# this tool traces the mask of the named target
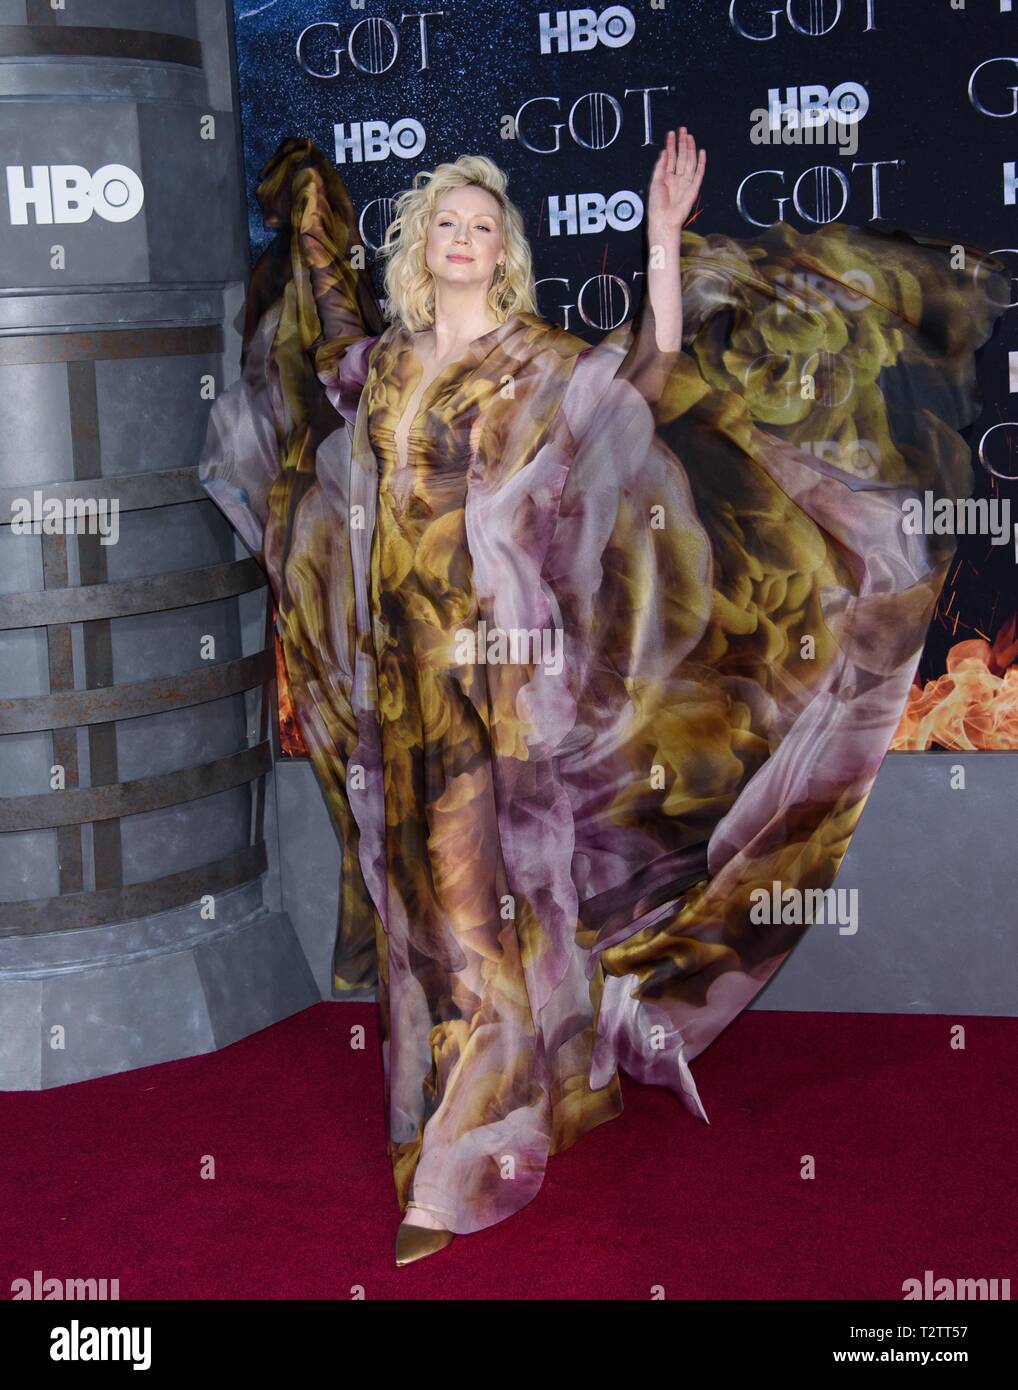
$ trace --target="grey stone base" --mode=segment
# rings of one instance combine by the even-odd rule
[[[1018,755],[1011,753],[894,753],[886,756],[835,883],[835,890],[857,890],[858,926],[854,934],[843,933],[837,925],[812,924],[788,961],[749,1007],[774,1010],[1014,1017],[1018,1011],[1018,936],[1015,929],[1012,809],[1018,795]]]
[[[195,922],[197,912],[160,914],[145,921],[92,930],[0,941],[0,1090],[40,1090],[217,1050],[319,1002],[321,997],[288,916],[259,907],[228,922]],[[257,896],[258,885],[248,885],[238,895]]]

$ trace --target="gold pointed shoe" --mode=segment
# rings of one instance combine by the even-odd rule
[[[442,1229],[401,1224],[397,1233],[396,1248],[396,1266],[407,1265],[439,1251],[451,1243],[455,1233]]]

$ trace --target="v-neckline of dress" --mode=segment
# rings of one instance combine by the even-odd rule
[[[410,437],[419,419],[449,373],[469,362],[472,366],[479,359],[478,352],[488,340],[506,331],[517,318],[518,314],[511,314],[506,320],[470,341],[461,355],[444,366],[432,379],[421,393],[411,414],[412,394],[393,431],[397,464],[401,469],[409,466],[410,453],[409,449]],[[415,340],[430,330],[426,329],[415,333],[401,325],[406,349],[419,365],[421,376],[424,371],[424,362],[417,350]],[[402,427],[408,415],[405,439],[407,446],[406,460],[401,459],[399,446]],[[414,394],[418,389],[420,376],[413,387]]]

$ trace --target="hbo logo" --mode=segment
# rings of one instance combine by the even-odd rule
[[[335,157],[337,164],[371,162],[386,159],[390,154],[405,159],[414,158],[422,152],[426,143],[426,135],[423,126],[414,118],[404,118],[390,125],[385,120],[378,120],[350,123],[348,134],[346,123],[334,124]]]
[[[600,193],[571,194],[561,199],[555,194],[548,197],[549,231],[551,236],[598,233],[609,227],[614,231],[625,232],[639,225],[643,216],[643,201],[634,191],[621,190],[606,198]]]
[[[859,123],[869,110],[869,95],[864,86],[847,80],[830,90],[821,84],[785,88],[785,99],[782,104],[780,88],[768,89],[768,104],[772,128],[780,128],[785,113],[801,118],[800,124],[807,127],[816,127],[824,123],[830,115],[845,125]],[[796,125],[794,118],[790,124]]]
[[[31,166],[31,180],[26,179],[24,166],[6,166],[10,221],[12,225],[28,225],[30,208],[34,211],[34,222],[43,225],[85,223],[96,213],[108,222],[124,223],[138,215],[144,203],[144,189],[141,179],[133,170],[118,164],[108,164],[91,175],[84,167],[72,165]]]
[[[631,42],[635,32],[635,19],[630,9],[616,4],[598,15],[591,9],[557,11],[554,20],[549,12],[539,14],[540,50],[542,54],[551,54],[553,41],[557,52],[588,51],[599,44],[611,48],[619,48]]]

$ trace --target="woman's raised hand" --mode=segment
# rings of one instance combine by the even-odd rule
[[[665,145],[655,165],[649,186],[647,205],[647,224],[662,233],[671,232],[679,235],[698,196],[706,165],[706,151],[701,148],[698,153],[695,141],[684,126],[677,131],[668,131]]]

